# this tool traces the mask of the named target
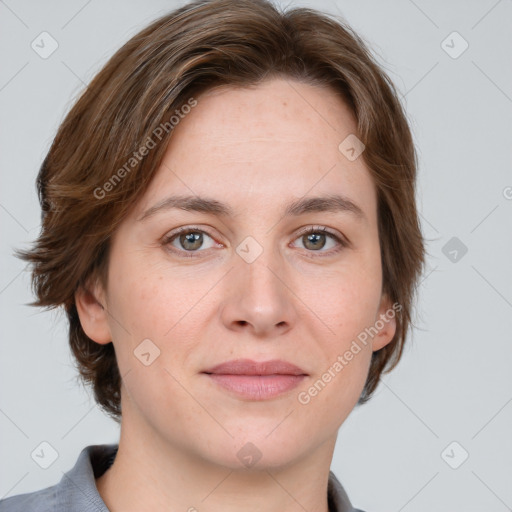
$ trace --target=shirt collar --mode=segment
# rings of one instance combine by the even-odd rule
[[[64,474],[58,486],[56,495],[59,506],[64,510],[71,512],[109,512],[97,489],[95,479],[103,474],[112,464],[118,449],[118,444],[105,444],[101,445],[89,445],[82,450],[74,467]],[[347,494],[335,475],[330,470],[328,482],[328,498],[329,512],[357,512],[352,506]]]

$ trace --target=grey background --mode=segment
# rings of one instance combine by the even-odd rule
[[[385,377],[370,403],[356,408],[340,430],[332,467],[356,506],[368,511],[512,511],[512,320],[512,275],[510,268],[512,249],[512,193],[511,138],[512,116],[512,1],[341,0],[288,3],[313,6],[343,16],[365,39],[400,90],[414,131],[420,159],[419,193],[423,227],[430,256],[420,289],[414,333],[399,367]],[[13,247],[25,247],[39,232],[39,210],[33,181],[57,129],[77,95],[118,47],[156,17],[184,2],[158,1],[0,1],[0,43],[2,50],[0,73],[1,147],[0,229],[2,234],[0,287],[1,365],[0,429],[1,435],[0,498],[54,485],[75,462],[80,450],[88,444],[118,442],[118,426],[96,408],[89,392],[79,385],[68,347],[63,314],[40,311],[26,305],[32,298],[26,265],[12,256]],[[30,456],[43,440],[51,444],[60,455],[48,469],[41,469]],[[60,46],[48,59],[42,59],[30,46],[42,31],[48,31]],[[448,35],[456,30],[470,46],[458,58],[448,55],[460,52],[463,41]],[[470,455],[456,470],[462,460],[463,449]],[[454,441],[460,444],[453,449],[444,450]],[[460,243],[468,248],[463,256]]]

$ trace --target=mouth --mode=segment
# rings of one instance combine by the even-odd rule
[[[300,384],[309,374],[297,366],[282,360],[273,360],[261,362],[257,362],[247,359],[239,359],[219,364],[203,372],[208,378],[221,388],[241,398],[252,400],[265,400],[279,396],[291,390]]]

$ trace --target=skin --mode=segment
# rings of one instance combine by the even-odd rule
[[[338,430],[356,404],[366,381],[372,353],[391,341],[397,326],[392,318],[306,406],[298,402],[298,394],[312,386],[367,326],[371,326],[392,306],[382,291],[382,273],[378,240],[376,188],[362,158],[350,162],[338,149],[339,143],[356,130],[356,122],[348,108],[331,90],[289,80],[273,79],[248,89],[216,88],[198,97],[198,104],[176,127],[162,164],[149,187],[113,236],[106,288],[97,281],[75,295],[83,330],[99,344],[113,342],[122,378],[122,421],[118,455],[112,467],[96,481],[99,492],[110,510],[127,512],[144,510],[253,511],[327,511],[327,481]],[[301,367],[308,375],[297,388],[269,400],[242,399],[221,388],[200,372],[236,357],[256,360],[281,359]],[[167,208],[139,222],[140,214],[172,194],[207,196],[229,204],[235,215],[226,218],[206,213]],[[358,205],[365,215],[360,218],[350,212],[309,212],[297,217],[283,217],[284,204],[295,199],[335,193],[342,194]],[[182,225],[204,230],[203,243],[182,245],[179,236],[166,245],[162,238]],[[313,247],[299,229],[324,226],[349,242],[344,248],[332,237],[320,233],[319,248]],[[160,355],[147,367],[133,353],[143,339],[149,339],[160,349]],[[264,250],[251,264],[237,254],[236,248],[250,235]],[[248,441],[258,448],[262,458],[251,468],[244,467],[236,454]],[[193,251],[196,246],[193,258],[180,257]]]

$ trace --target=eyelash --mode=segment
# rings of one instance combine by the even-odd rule
[[[325,252],[321,252],[317,255],[308,254],[307,257],[312,257],[312,258],[328,256],[338,253],[343,249],[349,246],[349,243],[323,226],[311,226],[306,228],[298,233],[296,239],[311,234],[316,234],[320,233],[329,235],[332,238],[338,243],[338,247]],[[167,246],[180,235],[186,233],[204,233],[214,240],[213,236],[203,229],[192,226],[185,226],[174,231],[163,237],[161,242],[162,246]],[[171,248],[170,251],[175,254],[177,254],[181,257],[190,258],[202,257],[195,254],[206,251],[188,251]],[[309,251],[305,249],[308,253],[314,253],[318,251]]]

